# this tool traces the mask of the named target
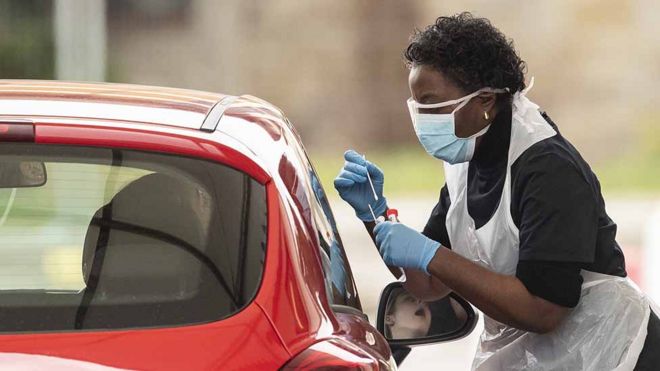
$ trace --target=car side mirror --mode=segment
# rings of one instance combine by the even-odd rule
[[[0,160],[0,188],[11,188],[38,187],[44,185],[46,182],[46,170],[43,162],[33,161],[5,160]]]
[[[445,297],[435,301],[427,302],[418,300],[405,290],[401,282],[392,282],[386,286],[381,295],[377,318],[377,328],[385,337],[391,346],[400,346],[423,345],[455,340],[465,337],[473,331],[478,319],[478,315],[469,303],[455,293],[451,293]]]

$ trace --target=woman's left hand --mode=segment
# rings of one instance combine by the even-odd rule
[[[375,240],[384,261],[388,265],[420,270],[428,273],[427,267],[441,244],[432,240],[413,229],[402,224],[395,222],[385,221],[376,225],[374,229]]]

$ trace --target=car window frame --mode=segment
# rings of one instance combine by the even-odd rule
[[[314,169],[310,165],[310,180],[312,183],[311,187],[314,196],[310,202],[313,210],[312,215],[313,222],[316,229],[319,240],[319,252],[324,255],[330,262],[330,264],[323,264],[324,278],[326,285],[331,290],[328,294],[331,305],[338,307],[350,307],[363,312],[359,295],[345,249],[338,230],[336,224],[328,199],[317,175]],[[340,268],[340,267],[332,264],[332,260],[333,256],[342,260],[341,264],[342,278],[346,293],[337,292],[336,287],[333,283],[333,274],[337,274],[341,272],[332,271]],[[329,250],[334,247],[339,251],[334,253]],[[335,294],[339,294],[343,297],[338,301]]]

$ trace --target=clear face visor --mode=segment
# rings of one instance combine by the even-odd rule
[[[482,93],[504,93],[510,91],[507,89],[500,89],[490,88],[486,87],[478,90],[470,94],[460,98],[443,102],[431,104],[420,104],[411,97],[407,101],[407,103],[410,115],[414,126],[416,123],[416,117],[420,114],[453,114],[468,103],[472,98],[477,96]],[[457,105],[452,111],[448,111],[447,108],[452,106]]]

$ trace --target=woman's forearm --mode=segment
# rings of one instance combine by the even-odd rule
[[[449,294],[451,290],[436,278],[428,275],[424,272],[418,270],[408,269],[404,269],[406,277],[406,280],[403,285],[405,289],[418,299],[425,301],[434,301],[442,298]]]
[[[503,275],[489,270],[463,257],[448,249],[440,247],[428,266],[429,272],[451,289],[463,297],[493,319],[516,328],[528,331],[543,333],[554,330],[570,310],[533,295],[529,292],[519,279],[514,276]]]

